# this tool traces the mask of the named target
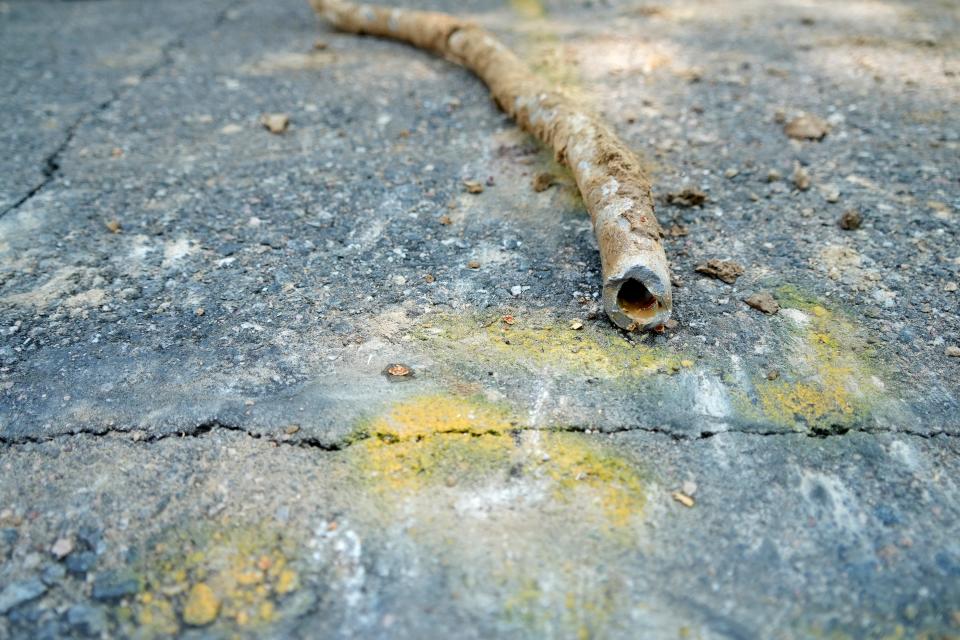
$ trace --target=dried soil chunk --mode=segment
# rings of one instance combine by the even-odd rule
[[[744,272],[743,266],[735,262],[712,259],[707,262],[699,265],[694,269],[699,273],[718,279],[729,284],[733,284]]]
[[[479,194],[483,192],[484,188],[483,184],[478,181],[468,180],[464,180],[463,184],[467,192],[473,194]]]
[[[668,193],[666,196],[666,202],[669,204],[682,207],[691,207],[703,205],[707,199],[707,195],[703,192],[697,189],[691,188],[687,188],[677,192]]]
[[[820,140],[824,138],[829,131],[829,124],[825,121],[815,116],[807,114],[803,114],[788,122],[784,127],[784,131],[789,138],[800,140]]]
[[[859,229],[862,223],[862,216],[859,210],[855,209],[848,209],[840,216],[838,223],[841,229],[846,230],[854,230]]]
[[[745,298],[744,301],[747,305],[764,313],[773,315],[777,313],[780,309],[779,305],[769,292],[762,292]]]
[[[555,180],[555,176],[548,172],[539,172],[534,177],[532,184],[533,190],[538,193],[544,191],[554,184]]]

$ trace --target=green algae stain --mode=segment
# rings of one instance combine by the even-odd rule
[[[764,417],[780,425],[793,426],[799,423],[811,430],[827,432],[848,426],[869,414],[884,386],[877,374],[878,367],[857,326],[841,312],[829,309],[793,287],[783,287],[777,291],[777,298],[783,308],[795,321],[787,320],[785,342],[788,366],[777,380],[758,380],[755,385],[759,407]]]
[[[277,604],[299,587],[299,573],[293,561],[296,552],[295,543],[273,528],[263,525],[225,525],[203,524],[173,531],[152,543],[142,559],[143,587],[131,606],[128,619],[119,621],[125,635],[144,638],[170,637],[192,628],[214,628],[221,634],[245,632],[255,633],[277,619]]]
[[[483,321],[469,316],[439,316],[417,328],[414,336],[428,343],[432,352],[441,357],[445,354],[454,363],[471,363],[494,367],[506,366],[519,367],[531,373],[552,369],[574,375],[608,379],[645,377],[659,372],[672,373],[694,364],[683,355],[665,348],[630,342],[617,331],[603,331],[591,326],[585,326],[580,330],[570,330],[569,322],[541,313],[515,317],[505,312],[500,316]]]

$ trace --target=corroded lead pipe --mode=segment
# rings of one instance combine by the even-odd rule
[[[570,167],[591,217],[601,256],[604,309],[612,321],[628,330],[657,328],[669,319],[672,306],[670,277],[654,207],[649,180],[633,152],[599,119],[575,106],[568,97],[547,85],[488,31],[470,22],[442,13],[416,11],[352,3],[341,0],[309,0],[314,9],[340,30],[397,39],[444,56],[470,69],[486,83],[498,105],[525,129],[553,148],[558,159]]]

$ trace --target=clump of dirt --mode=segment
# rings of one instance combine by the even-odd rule
[[[777,313],[780,309],[779,304],[769,292],[763,292],[749,296],[743,300],[747,305],[764,313],[772,315]]]
[[[863,220],[862,215],[858,209],[848,209],[840,216],[838,223],[841,229],[846,230],[855,230],[860,228]]]
[[[686,188],[680,191],[668,193],[665,197],[667,204],[682,207],[687,207],[702,206],[707,200],[707,196],[703,191],[693,188]]]
[[[704,263],[696,266],[695,270],[700,273],[712,278],[718,279],[729,284],[733,284],[744,272],[744,267],[737,262],[712,259]]]
[[[472,180],[464,180],[463,183],[466,191],[471,194],[479,194],[484,191],[484,187],[482,183],[478,181]]]
[[[556,178],[552,173],[546,172],[539,172],[534,177],[532,183],[532,187],[535,192],[542,192],[546,190],[555,183]]]
[[[830,125],[822,119],[816,116],[808,114],[803,114],[784,124],[784,132],[788,137],[798,140],[822,140],[828,133],[830,129]]]

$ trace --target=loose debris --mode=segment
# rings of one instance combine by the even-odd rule
[[[538,193],[546,190],[555,183],[555,176],[548,172],[539,172],[534,177],[532,183],[533,190]]]
[[[391,363],[385,367],[382,373],[389,381],[394,382],[414,378],[414,372],[412,368],[402,363]]]
[[[682,207],[691,207],[703,205],[707,199],[707,195],[703,192],[697,189],[691,188],[686,188],[680,191],[666,194],[666,202],[671,205]]]
[[[694,498],[686,494],[681,491],[674,491],[671,495],[673,499],[689,509],[695,506],[695,502]]]
[[[467,267],[471,269],[479,269],[481,265],[481,263],[477,260],[471,260],[467,263]]]
[[[106,228],[112,233],[116,234],[122,232],[122,227],[118,220],[110,220],[105,223]]]
[[[945,350],[945,355],[949,357],[960,357],[960,346],[948,346]]]
[[[654,205],[648,176],[636,155],[600,119],[584,110],[533,72],[489,32],[472,22],[446,14],[358,4],[342,0],[309,0],[315,11],[341,30],[401,40],[453,60],[472,70],[490,89],[495,101],[524,128],[552,148],[571,170],[591,216],[600,251],[604,309],[612,321],[622,328],[653,329],[669,319],[672,307],[671,280],[664,250],[660,242],[661,230],[654,213]],[[468,185],[470,193],[479,193],[482,184]]]
[[[70,554],[74,549],[74,543],[72,538],[68,537],[63,537],[55,541],[50,550],[51,554],[58,559],[62,559]]]
[[[855,230],[860,228],[862,224],[862,215],[858,209],[847,209],[840,217],[838,223],[841,229],[846,230]]]
[[[826,136],[830,129],[829,123],[815,116],[807,114],[803,114],[788,122],[784,127],[784,131],[787,136],[793,139],[802,140],[821,140]]]
[[[792,177],[793,183],[796,188],[801,191],[805,191],[809,189],[811,185],[811,180],[808,172],[801,165],[797,164]]]
[[[744,272],[744,267],[736,262],[713,259],[696,266],[695,270],[699,273],[721,280],[726,283],[733,284]]]
[[[260,123],[272,134],[281,134],[285,132],[289,125],[289,118],[288,114],[276,113],[270,114],[263,114],[260,119]]]
[[[686,236],[690,233],[688,229],[685,225],[677,224],[673,224],[667,231],[667,235],[674,237],[682,237]]]
[[[584,325],[579,319],[575,319],[570,322],[569,327],[572,330],[582,330]]]
[[[464,180],[463,183],[465,188],[468,193],[473,194],[479,194],[483,192],[484,188],[483,184],[478,181],[470,180]]]
[[[747,305],[764,313],[772,315],[777,313],[781,308],[778,303],[769,292],[762,292],[749,296],[743,300]]]

